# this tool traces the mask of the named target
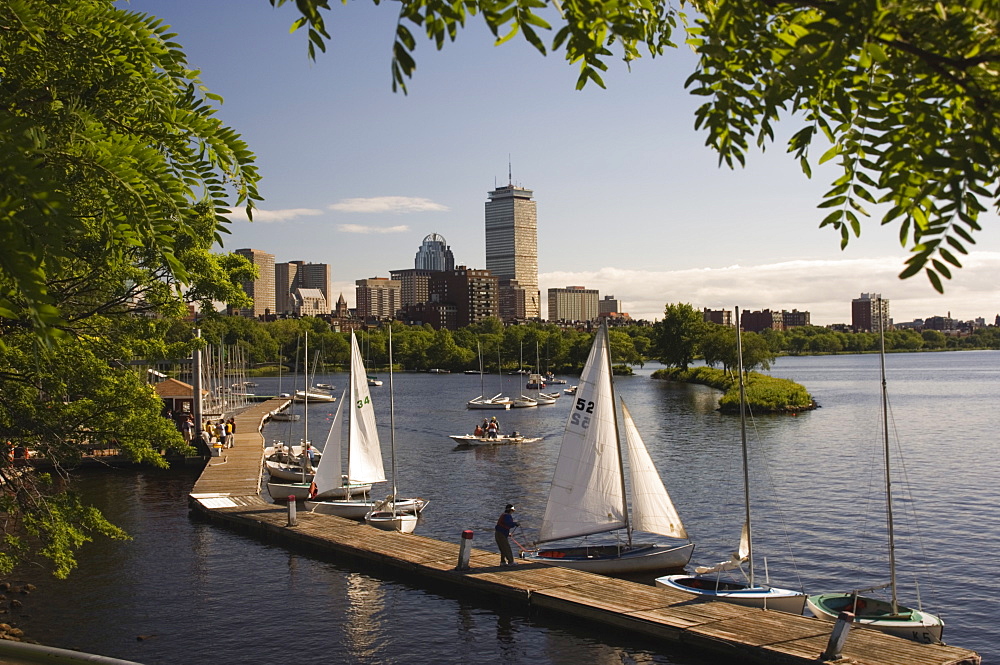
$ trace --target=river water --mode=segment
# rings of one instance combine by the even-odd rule
[[[186,498],[198,471],[106,471],[79,472],[78,491],[134,537],[129,543],[97,541],[86,546],[69,581],[57,581],[36,570],[20,575],[38,586],[14,621],[41,643],[153,664],[308,663],[532,663],[662,663],[703,665],[721,660],[597,628],[524,615],[472,597],[451,596],[259,542],[188,517]],[[887,370],[894,443],[901,455],[893,458],[901,602],[922,605],[946,619],[946,642],[978,651],[991,663],[1000,655],[1000,630],[996,623],[1000,541],[997,438],[1000,352],[971,352],[888,355]],[[819,593],[887,582],[877,355],[781,358],[770,373],[803,383],[823,407],[799,416],[755,416],[749,430],[755,546],[759,577],[767,573],[774,584]],[[431,499],[417,533],[455,542],[463,529],[474,529],[476,546],[493,550],[491,527],[506,501],[515,502],[528,542],[539,524],[571,397],[564,395],[552,406],[503,412],[467,411],[463,404],[481,392],[478,375],[395,374],[395,436],[399,492]],[[743,517],[738,418],[716,412],[717,392],[706,387],[652,382],[650,365],[616,381],[696,545],[692,564],[724,560],[737,544]],[[457,448],[446,435],[469,432],[484,414],[499,415],[502,429],[545,438],[536,444],[469,449]],[[389,381],[372,390],[389,471]],[[333,405],[310,406],[309,439],[322,443],[332,419]],[[267,440],[302,437],[302,423],[272,423],[263,430]],[[506,394],[522,392],[523,377],[502,377]],[[259,379],[258,393],[275,394],[278,379]],[[500,391],[501,377],[486,377],[488,395]],[[347,375],[335,374],[325,380],[343,389]]]

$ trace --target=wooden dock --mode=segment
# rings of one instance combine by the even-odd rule
[[[729,659],[776,664],[817,663],[827,646],[833,624],[815,618],[699,600],[682,593],[600,575],[540,564],[500,567],[498,553],[472,548],[468,569],[457,570],[462,527],[456,525],[456,543],[446,542],[417,535],[382,531],[354,521],[298,510],[295,526],[288,526],[288,508],[264,502],[259,496],[263,464],[263,440],[258,430],[267,414],[281,405],[282,399],[256,405],[237,417],[236,445],[211,460],[189,496],[192,510],[210,520],[265,540],[328,556],[339,561],[385,571],[419,584],[493,598],[506,604],[565,618],[576,618],[670,643],[721,655]],[[838,662],[865,665],[977,665],[982,661],[976,652],[952,646],[920,644],[856,626],[850,632]]]

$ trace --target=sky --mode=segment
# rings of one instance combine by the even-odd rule
[[[694,69],[695,59],[687,48],[630,63],[610,59],[604,88],[574,89],[579,70],[559,53],[544,57],[518,38],[497,47],[477,16],[441,51],[419,33],[415,54],[417,68],[407,94],[392,91],[390,69],[397,3],[334,2],[326,20],[332,39],[315,61],[308,60],[304,30],[290,35],[295,3],[275,10],[266,0],[132,0],[119,6],[159,17],[170,26],[207,89],[224,97],[217,116],[244,137],[257,157],[263,198],[252,223],[235,213],[221,252],[251,247],[275,254],[276,263],[297,260],[332,264],[333,292],[354,305],[355,279],[389,276],[390,270],[411,268],[423,238],[433,232],[444,236],[460,266],[485,268],[484,205],[492,188],[509,183],[533,190],[537,207],[539,280],[544,314],[548,287],[582,286],[619,299],[632,318],[659,319],[667,303],[691,303],[696,309],[809,310],[813,325],[851,322],[851,299],[874,292],[888,299],[895,322],[946,315],[962,320],[984,317],[991,324],[1000,310],[1000,221],[993,212],[985,217],[975,245],[940,295],[922,275],[899,281],[908,253],[899,243],[898,228],[871,219],[843,251],[838,232],[818,225],[827,212],[815,207],[837,174],[815,164],[811,180],[785,151],[785,140],[801,127],[793,117],[778,124],[775,144],[749,155],[744,169],[722,167],[693,122],[699,99],[684,91],[683,82]]]

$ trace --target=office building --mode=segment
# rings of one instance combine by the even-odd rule
[[[540,318],[540,293],[538,287],[537,226],[536,203],[532,199],[533,191],[509,184],[488,192],[490,200],[485,203],[485,237],[486,269],[499,280],[516,280],[518,288],[524,290],[524,312],[503,311],[499,314],[503,320]]]
[[[413,268],[415,269],[395,270],[390,270],[390,279],[400,282],[400,290],[401,307],[408,307],[415,304],[426,302],[429,297],[429,284],[431,276],[440,271]]]
[[[239,315],[252,318],[262,318],[275,312],[275,268],[274,255],[261,250],[246,248],[237,250],[233,253],[246,258],[257,266],[259,274],[257,279],[251,282],[244,282],[242,286],[244,290],[254,301],[250,308],[241,309]]]
[[[418,270],[439,271],[453,270],[455,266],[454,255],[442,235],[430,234],[424,238],[422,244],[415,257],[414,268]]]
[[[548,288],[548,321],[591,321],[597,319],[599,314],[598,305],[599,292],[595,289],[588,289],[582,286],[568,286],[564,288]]]
[[[312,288],[297,288],[292,295],[294,315],[298,317],[329,315],[330,311],[326,298],[321,289]]]
[[[392,320],[400,306],[400,282],[386,278],[374,277],[356,281],[356,316],[363,321],[376,320]]]
[[[782,314],[783,326],[785,330],[795,327],[807,326],[811,325],[810,321],[811,319],[810,312],[806,311],[801,312],[794,308],[792,311],[782,310]]]
[[[425,323],[429,323],[436,329],[458,329],[499,315],[498,279],[486,270],[469,269],[465,266],[460,266],[450,271],[435,272],[431,278],[429,286],[430,291],[429,298],[422,309],[414,310],[414,317],[417,311],[421,311],[420,320]]]
[[[294,314],[295,304],[294,292],[298,289],[319,289],[329,305],[331,301],[331,268],[329,264],[305,262],[300,260],[275,264],[275,312],[280,315]],[[330,314],[327,310],[322,314]]]
[[[889,301],[881,298],[881,294],[875,293],[861,293],[860,297],[852,300],[852,329],[856,332],[877,332],[883,327],[888,330],[890,324],[889,313]]]
[[[604,315],[623,314],[621,300],[615,299],[613,295],[608,295],[603,297],[598,303],[598,315]]]

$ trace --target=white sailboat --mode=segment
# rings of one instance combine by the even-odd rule
[[[392,332],[390,326],[388,341],[390,409],[390,452],[392,475],[392,494],[377,507],[365,515],[366,523],[379,529],[389,531],[396,531],[404,533],[413,533],[417,522],[417,514],[425,508],[428,502],[422,499],[398,499],[396,468],[395,435],[394,424],[394,396],[393,377]],[[413,510],[404,509],[407,503],[414,506]]]
[[[503,397],[501,393],[489,398],[485,397],[485,384],[482,355],[480,343],[477,340],[477,349],[479,357],[479,372],[481,380],[481,394],[467,402],[467,408],[472,409],[501,410],[509,410],[511,407],[511,401]]]
[[[880,315],[880,365],[884,463],[883,470],[886,501],[886,510],[889,565],[889,583],[844,593],[828,593],[809,596],[807,602],[808,609],[817,617],[831,621],[836,621],[841,612],[848,611],[853,613],[856,624],[915,641],[927,643],[941,643],[944,626],[942,619],[921,609],[913,609],[902,605],[898,602],[892,492],[891,485],[888,404],[885,363],[884,321]],[[891,590],[889,600],[859,595],[887,587]],[[879,302],[879,312],[883,311]]]
[[[746,429],[746,403],[739,318],[739,309],[735,308],[737,327],[737,341],[740,405],[741,442],[743,469],[745,518],[738,550],[733,553],[730,560],[712,566],[695,568],[697,575],[670,575],[655,579],[657,586],[678,590],[706,600],[717,600],[746,606],[777,610],[802,615],[807,595],[801,592],[759,584],[755,576],[750,505],[750,491]],[[743,571],[743,562],[748,563],[748,570],[744,572],[747,581],[725,580],[720,577],[721,573],[738,569]]]
[[[351,340],[350,412],[348,433],[347,486],[369,485],[386,481],[373,405],[367,381],[367,376],[356,337],[352,331]],[[327,447],[333,459],[331,464],[321,463],[314,479],[314,493],[305,503],[306,509],[319,513],[330,514],[352,519],[363,520],[366,514],[380,505],[369,497],[321,499],[324,495],[344,482],[341,473],[341,426],[339,421],[331,431],[335,433],[334,439]],[[413,510],[418,510],[416,502],[411,502],[407,507]]]
[[[273,500],[286,500],[291,493],[282,493],[278,485],[287,484],[282,481],[305,484],[312,482],[314,471],[314,462],[317,458],[308,436],[308,413],[309,399],[305,398],[303,408],[303,439],[297,453],[294,446],[286,446],[286,454],[275,456],[270,455],[266,456],[264,466],[269,475],[268,490]],[[305,355],[308,356],[308,330],[304,338]],[[308,372],[305,379],[308,386]]]
[[[690,559],[695,544],[689,542],[673,544],[632,543],[633,530],[687,541],[687,534],[627,409],[623,406],[632,490],[632,511],[630,516],[624,478],[624,471],[606,327],[601,327],[595,337],[566,426],[544,516],[537,543],[551,543],[548,547],[522,552],[522,558],[535,562],[609,574],[659,571],[683,567]],[[627,537],[626,543],[554,546],[556,542],[624,529]]]

